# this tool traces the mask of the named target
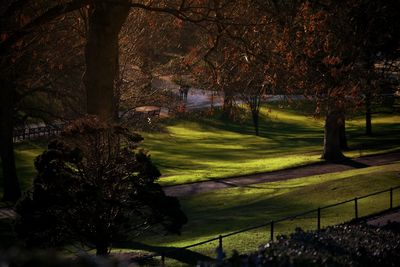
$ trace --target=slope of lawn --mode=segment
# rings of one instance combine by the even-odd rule
[[[186,120],[171,120],[166,123],[165,132],[161,133],[144,133],[145,140],[144,145],[150,152],[154,161],[160,169],[163,175],[160,181],[162,185],[170,185],[194,182],[225,177],[277,170],[312,163],[319,161],[323,142],[323,120],[305,116],[291,110],[284,110],[274,107],[270,113],[266,108],[261,110],[260,127],[260,136],[255,136],[252,124],[249,120],[241,123],[234,123],[215,118],[210,119]],[[347,123],[347,127],[350,151],[345,152],[346,156],[353,157],[396,150],[400,148],[400,115],[381,115],[374,119],[373,124],[375,135],[370,137],[364,135],[364,118],[355,119]]]
[[[159,182],[164,185],[170,185],[201,181],[239,175],[270,171],[293,167],[319,161],[323,142],[323,121],[303,115],[299,111],[288,109],[281,109],[275,104],[270,108],[261,109],[260,127],[260,136],[255,136],[253,126],[249,118],[235,123],[220,119],[218,114],[209,118],[169,119],[161,122],[163,128],[162,132],[142,133],[145,138],[143,145],[150,153],[153,160],[160,169],[163,176]],[[400,149],[400,115],[380,115],[373,119],[374,136],[370,137],[364,135],[364,118],[358,118],[347,122],[347,131],[350,149],[345,154],[350,157],[386,152]],[[15,151],[18,173],[24,190],[28,188],[34,175],[33,160],[47,146],[45,141],[38,142],[34,141],[16,145]],[[0,188],[2,180],[0,171]]]
[[[179,199],[189,219],[189,223],[184,228],[181,236],[158,236],[149,237],[140,240],[156,247],[170,246],[175,247],[180,247],[195,243],[248,227],[258,225],[316,208],[361,196],[400,185],[400,161],[390,165],[357,169],[336,173],[313,176],[284,181],[259,184],[251,186],[230,188]],[[259,244],[269,241],[270,234],[268,226],[225,238],[223,242],[225,250],[229,254],[234,248],[240,252],[256,250]],[[323,210],[322,211],[322,227],[347,221],[354,219],[354,202]],[[358,204],[359,216],[365,216],[389,208],[389,192],[360,200]],[[316,213],[307,215],[291,221],[282,222],[275,225],[275,234],[289,233],[298,227],[305,229],[316,229],[317,222]],[[192,250],[212,256],[217,245],[217,241],[191,249]],[[393,201],[395,207],[400,203],[400,189],[395,189]]]

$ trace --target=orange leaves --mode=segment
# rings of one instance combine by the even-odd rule
[[[316,55],[318,51],[319,50],[314,49],[314,48],[306,46],[305,48],[304,46],[303,52],[306,56],[310,58],[314,58]]]
[[[0,41],[2,42],[6,40],[8,38],[8,34],[6,33],[1,33],[0,36]]]
[[[173,23],[174,27],[178,29],[182,29],[184,24],[182,20],[181,19],[175,18]]]
[[[131,40],[130,41],[129,36],[126,35],[122,36],[120,39],[119,37],[119,41],[120,45],[125,45],[129,44]]]
[[[187,65],[191,65],[198,59],[199,55],[199,48],[197,47],[192,47],[188,54],[187,55],[183,60],[183,64]]]
[[[323,61],[322,62],[327,66],[332,66],[340,64],[343,61],[337,56],[326,55],[328,56],[324,57]]]
[[[24,45],[24,40],[22,39],[20,40],[18,40],[12,47],[17,49],[21,49]]]
[[[285,59],[288,63],[289,64],[293,64],[294,62],[294,58],[293,51],[290,51],[285,54]]]
[[[26,15],[23,14],[19,16],[19,22],[20,26],[23,26],[27,24],[28,22],[29,24],[30,18],[30,17]]]
[[[321,10],[315,12],[312,7],[310,2],[305,2],[302,6],[299,11],[299,12],[298,16],[302,19],[304,32],[309,33],[311,33],[321,31],[326,24],[327,23],[328,15],[325,11]]]
[[[323,46],[323,51],[327,53],[331,51],[333,48],[333,39],[332,41],[333,37],[332,34],[329,34],[325,36],[325,40]]]
[[[277,84],[277,74],[275,73],[272,75],[266,74],[264,77],[264,83],[268,85],[272,85],[270,86],[275,87]]]

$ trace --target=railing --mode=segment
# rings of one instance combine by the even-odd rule
[[[20,142],[24,140],[31,140],[36,139],[42,137],[47,137],[54,136],[60,134],[61,131],[65,124],[63,123],[59,123],[57,124],[53,124],[51,125],[21,128],[15,128],[13,134],[13,142]]]
[[[389,193],[389,199],[387,203],[388,208],[380,211],[390,210],[394,208],[393,198],[394,190],[399,189],[400,186],[396,186],[388,189],[376,192],[363,196],[350,199],[333,204],[328,205],[311,210],[301,213],[289,216],[279,219],[270,221],[259,225],[253,226],[246,228],[233,232],[226,234],[222,234],[216,237],[200,242],[179,248],[175,248],[171,250],[160,253],[155,253],[146,257],[148,259],[156,257],[161,257],[161,265],[164,266],[165,264],[165,258],[173,253],[202,245],[216,241],[218,241],[218,251],[223,251],[223,239],[229,237],[260,228],[267,227],[269,231],[269,239],[274,241],[275,233],[274,231],[277,224],[282,222],[287,221],[293,220],[300,217],[314,213],[318,214],[315,219],[316,227],[317,231],[321,229],[321,211],[349,203],[354,203],[354,214],[353,219],[357,220],[360,218],[359,213],[359,201],[367,198],[385,193]],[[400,203],[398,203],[397,207],[400,207]]]
[[[3,219],[13,218],[15,215],[14,207],[14,203],[8,202],[0,202],[0,220]]]
[[[135,111],[134,109],[128,110],[124,112],[120,112],[119,117],[121,119],[127,121],[138,121],[143,120],[149,118],[156,117],[160,117],[161,109],[161,108],[158,109],[146,111]]]
[[[43,126],[23,127],[16,127],[13,132],[13,142],[16,143],[26,140],[32,140],[43,137],[49,137],[59,135],[64,127],[66,123],[54,123],[56,124],[51,124]],[[138,121],[148,119],[146,118],[160,117],[161,108],[156,110],[144,111],[140,111],[142,112],[132,110],[127,112],[121,114],[128,120]]]

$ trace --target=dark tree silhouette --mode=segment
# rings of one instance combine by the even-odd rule
[[[143,140],[141,136],[129,133],[128,129],[100,122],[96,117],[87,117],[73,123],[63,132],[63,141],[54,141],[49,144],[48,149],[34,161],[37,172],[32,191],[28,193],[22,198],[17,207],[18,217],[15,230],[28,247],[60,247],[73,244],[96,249],[98,255],[107,255],[113,242],[124,241],[148,228],[162,228],[172,233],[179,233],[182,226],[187,220],[176,198],[165,195],[160,185],[155,182],[161,175],[146,153],[137,148],[137,142]]]

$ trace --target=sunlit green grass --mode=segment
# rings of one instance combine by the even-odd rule
[[[154,161],[160,169],[163,175],[160,181],[162,185],[170,185],[201,181],[239,175],[278,170],[316,162],[320,161],[323,142],[323,120],[299,114],[291,110],[285,110],[273,108],[271,113],[265,108],[261,110],[260,136],[255,136],[253,126],[249,120],[242,123],[234,123],[214,118],[188,121],[172,120],[168,122],[164,133],[144,133],[145,139],[144,145],[150,152]],[[394,115],[381,115],[373,121],[375,135],[371,137],[364,135],[364,123],[363,118],[355,119],[347,123],[350,150],[345,152],[346,156],[355,157],[392,151],[400,148],[400,116]]]
[[[298,110],[280,109],[275,105],[270,108],[261,109],[260,128],[260,136],[255,136],[253,126],[249,118],[241,122],[230,122],[219,118],[218,114],[209,118],[187,119],[172,119],[163,121],[164,131],[157,133],[142,133],[145,138],[143,145],[150,152],[153,160],[160,169],[163,176],[159,182],[164,185],[170,185],[201,181],[239,175],[270,171],[293,167],[320,161],[323,141],[323,120],[303,115]],[[373,125],[374,135],[370,137],[364,135],[364,118],[358,118],[347,122],[347,128],[350,150],[345,153],[348,157],[353,157],[396,150],[400,149],[400,115],[380,115],[373,118]],[[32,142],[17,145],[15,150],[18,173],[24,190],[28,188],[35,174],[33,163],[34,158],[46,147],[45,143]],[[0,187],[2,180],[0,171]]]
[[[364,168],[335,173],[307,177],[284,181],[266,183],[220,190],[179,199],[189,219],[189,223],[183,228],[182,236],[156,236],[144,238],[139,240],[157,246],[169,246],[180,247],[199,242],[251,226],[257,225],[327,205],[400,185],[400,162],[391,165]],[[228,253],[234,249],[244,252],[257,250],[258,245],[268,242],[270,237],[269,226],[225,238],[223,242],[225,248]],[[340,206],[322,210],[322,227],[347,221],[354,219],[354,203],[351,202]],[[307,230],[316,229],[317,225],[316,212],[291,221],[282,222],[275,225],[275,234],[287,234],[293,231],[297,226]],[[359,216],[365,216],[389,208],[389,192],[359,201]],[[218,241],[197,247],[192,250],[213,256]],[[396,189],[394,193],[393,203],[396,207],[400,204],[400,190]]]
[[[15,145],[15,150],[14,150],[17,168],[17,173],[22,190],[27,190],[31,186],[33,178],[35,174],[34,161],[37,156],[42,153],[46,145],[42,142],[27,142],[27,143]],[[2,188],[3,178],[2,180],[3,175],[1,165],[0,168],[0,188]],[[2,190],[0,190],[0,199],[2,196]]]

